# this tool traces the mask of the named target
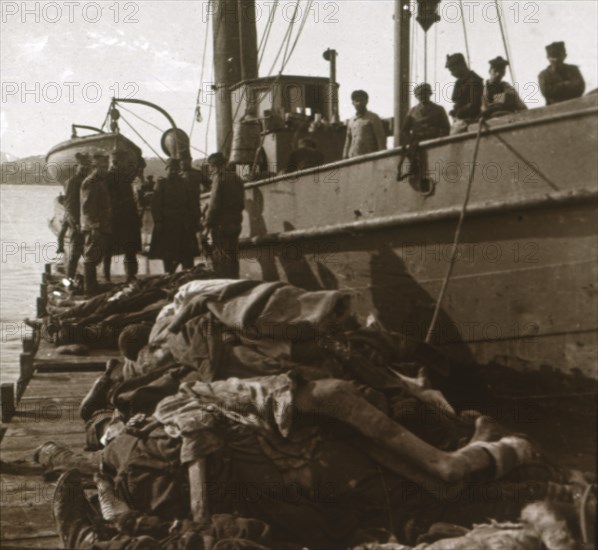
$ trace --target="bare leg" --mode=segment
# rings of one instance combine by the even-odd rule
[[[423,441],[368,402],[360,393],[354,383],[333,379],[308,382],[298,389],[295,402],[299,411],[331,417],[351,426],[370,439],[375,444],[390,451],[396,459],[385,464],[401,475],[418,483],[422,483],[422,474],[445,483],[457,483],[466,480],[477,473],[494,469],[498,478],[516,465],[530,461],[532,453],[529,443],[519,438],[505,438],[493,443],[477,442],[470,444],[455,452],[444,452]]]

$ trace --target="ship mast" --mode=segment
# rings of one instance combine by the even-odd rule
[[[230,88],[242,80],[257,78],[258,74],[255,0],[213,0],[213,34],[214,68],[216,97],[217,141],[218,149],[228,158],[230,153],[233,122]]]
[[[401,143],[400,133],[409,109],[409,90],[410,68],[410,23],[411,13],[409,4],[411,0],[395,0],[394,29],[395,60],[394,83],[394,126],[393,130],[394,140],[394,146],[398,147]]]

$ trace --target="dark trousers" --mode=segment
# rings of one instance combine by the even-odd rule
[[[180,262],[183,269],[192,269],[194,265],[194,258],[191,256],[185,258],[180,261],[176,260],[170,260],[164,259],[163,264],[165,273],[174,274]]]
[[[84,235],[79,231],[71,230],[65,251],[65,265],[67,277],[71,279],[76,275],[79,260],[83,254],[84,244]]]
[[[129,280],[138,274],[138,261],[136,252],[132,251],[124,251],[124,263],[125,273],[128,280]],[[112,254],[108,252],[103,256],[103,272],[104,278],[108,281],[110,280],[111,268]]]
[[[213,268],[219,277],[235,279],[239,278],[239,252],[238,248],[240,229],[215,228],[211,231],[213,248],[212,254]]]

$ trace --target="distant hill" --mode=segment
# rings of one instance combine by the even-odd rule
[[[39,184],[46,185],[56,185],[57,183],[48,172],[45,168],[45,155],[35,155],[19,159],[15,159],[10,155],[2,154],[2,161],[0,165],[0,184],[23,185]],[[153,175],[155,181],[159,177],[166,175],[165,171],[164,164],[160,159],[153,157],[145,158],[147,166],[145,170],[145,175]],[[6,157],[13,160],[4,160]]]
[[[24,185],[31,184],[56,185],[56,181],[49,177],[45,169],[45,155],[35,155],[16,160],[8,161],[3,160],[0,166],[0,184]]]
[[[19,159],[15,156],[9,153],[7,153],[0,151],[0,163],[9,162],[13,162]]]

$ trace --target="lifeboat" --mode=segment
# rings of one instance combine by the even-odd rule
[[[66,182],[74,173],[76,165],[75,154],[82,153],[91,156],[98,153],[103,153],[108,155],[115,150],[119,152],[119,166],[126,167],[132,182],[142,165],[142,152],[138,146],[120,133],[108,133],[93,127],[73,125],[73,136],[69,140],[61,142],[52,148],[45,157],[47,177],[56,183],[64,186]],[[53,233],[58,234],[64,215],[64,211],[61,200],[61,195],[55,200],[53,218],[49,221],[49,226]],[[76,128],[83,128],[96,131],[96,134],[80,137],[76,135]]]

